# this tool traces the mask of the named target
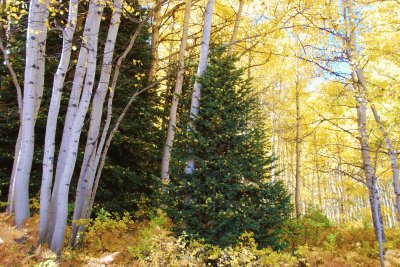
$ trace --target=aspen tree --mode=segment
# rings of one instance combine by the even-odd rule
[[[215,0],[208,0],[208,2],[205,11],[203,30],[203,34],[202,41],[200,49],[200,56],[199,63],[193,90],[191,103],[190,110],[190,115],[192,122],[199,113],[200,102],[201,90],[201,84],[198,79],[203,75],[207,67],[208,54],[209,50],[209,46],[211,34],[212,16]],[[185,168],[185,173],[192,174],[195,168],[195,161],[193,157],[189,159]],[[189,122],[189,126],[188,131],[195,130],[193,123]]]
[[[71,0],[69,4],[68,22],[63,30],[63,41],[62,52],[57,70],[54,77],[51,100],[47,119],[45,139],[45,145],[43,159],[43,168],[41,189],[40,198],[39,229],[39,242],[43,242],[46,238],[49,219],[51,194],[54,169],[55,138],[57,125],[57,121],[60,107],[62,92],[66,75],[70,62],[73,44],[73,38],[77,22],[78,8],[79,0]]]
[[[52,206],[51,204],[50,219],[51,221],[49,226],[48,241],[49,245],[51,243],[51,239],[54,228],[54,223],[56,219],[56,212],[57,206],[53,205],[57,202],[58,194],[54,192],[58,192],[59,185],[58,181],[60,181],[62,172],[64,167],[69,143],[72,132],[72,126],[76,116],[82,91],[88,63],[88,40],[91,29],[91,25],[93,18],[94,7],[92,3],[89,7],[88,15],[85,22],[84,30],[82,40],[82,44],[79,53],[72,84],[71,92],[69,98],[67,111],[65,119],[62,137],[58,155],[55,175],[52,195],[51,200]]]
[[[30,213],[29,206],[29,181],[33,157],[34,147],[34,130],[36,119],[38,104],[40,102],[43,89],[44,72],[45,64],[44,60],[47,34],[47,28],[45,24],[48,14],[48,1],[33,0],[30,3],[28,18],[28,26],[26,42],[26,54],[24,84],[24,91],[21,126],[21,145],[19,150],[15,157],[17,158],[15,180],[13,187],[15,211],[15,222],[17,227],[21,227],[25,219],[29,217]]]
[[[236,43],[240,25],[242,18],[243,9],[245,0],[239,0],[239,6],[238,10],[236,14],[235,22],[233,32],[229,43],[231,44],[235,44]],[[234,45],[229,46],[228,55],[232,55],[233,53]],[[249,54],[250,56],[250,51]]]
[[[161,177],[163,181],[168,181],[169,173],[169,167],[171,155],[171,151],[173,143],[175,136],[175,132],[177,117],[177,113],[179,101],[183,84],[184,75],[185,69],[185,53],[187,45],[188,34],[191,4],[191,0],[187,0],[185,9],[183,31],[180,47],[179,56],[179,69],[177,75],[176,83],[172,99],[172,102],[170,110],[170,118],[167,132],[167,136],[163,152],[161,168]]]
[[[352,74],[352,83],[355,90],[355,98],[357,105],[358,131],[360,136],[358,138],[361,147],[361,151],[366,182],[369,193],[369,199],[371,207],[371,211],[376,237],[379,243],[379,253],[381,262],[381,266],[385,266],[384,260],[383,243],[385,240],[381,210],[380,205],[380,199],[377,184],[377,179],[374,167],[371,161],[370,149],[368,139],[369,139],[366,126],[367,124],[367,101],[366,97],[367,89],[366,82],[362,68],[358,64],[359,61],[356,57],[356,44],[353,21],[354,21],[354,15],[352,11],[351,1],[345,0],[343,2],[343,17],[345,25],[345,36],[343,40],[345,48],[345,52],[351,68]]]
[[[105,159],[112,139],[118,129],[119,124],[122,120],[136,96],[145,91],[155,86],[158,82],[153,83],[138,92],[134,93],[121,115],[118,119],[113,129],[107,137],[112,117],[112,107],[113,99],[122,65],[127,56],[131,51],[136,40],[143,28],[148,22],[152,16],[155,9],[150,11],[145,19],[141,21],[134,33],[131,35],[129,43],[115,65],[111,86],[108,88],[110,77],[103,76],[103,81],[108,80],[107,85],[102,85],[107,87],[109,92],[108,97],[106,120],[103,127],[100,138],[100,132],[97,133],[97,138],[90,162],[91,166],[85,168],[91,168],[79,179],[90,181],[90,189],[88,186],[84,192],[82,189],[80,194],[84,195],[83,203],[79,205],[77,211],[74,210],[74,220],[91,218],[90,217],[98,185],[105,162]],[[80,225],[79,228],[74,224],[72,236],[70,242],[72,246],[76,245],[76,237],[77,231],[84,231],[84,225]],[[116,25],[110,25],[110,29],[115,30]],[[162,0],[159,5],[163,4],[168,0]],[[104,75],[108,75],[108,68],[104,74]],[[113,5],[117,6],[117,0]],[[114,16],[114,20],[116,21],[117,16]]]
[[[104,7],[104,2],[92,0],[89,5],[89,11],[86,22],[85,31],[87,34],[81,49],[87,49],[87,68],[80,101],[72,125],[65,155],[65,159],[61,173],[55,183],[59,186],[53,190],[53,195],[57,196],[52,204],[55,208],[54,218],[52,232],[50,248],[58,254],[60,254],[63,242],[67,220],[68,204],[68,196],[70,183],[75,165],[80,136],[86,114],[89,107],[93,89],[97,62],[97,56],[98,36],[99,28]]]
[[[113,12],[104,50],[103,61],[98,86],[93,97],[93,101],[90,122],[82,165],[77,188],[74,212],[73,220],[77,220],[84,217],[86,213],[93,185],[90,173],[96,171],[93,165],[99,137],[104,102],[106,94],[109,89],[108,85],[110,81],[115,45],[116,40],[120,24],[122,8],[122,2],[119,0],[114,0]],[[76,240],[76,235],[78,230],[75,224],[73,226],[73,235],[72,240]]]
[[[295,140],[296,144],[296,154],[295,187],[295,208],[296,216],[298,219],[301,215],[301,204],[300,195],[301,179],[300,175],[301,175],[300,171],[301,157],[301,139],[300,135],[301,127],[301,121],[300,90],[300,84],[299,63],[297,58],[296,66],[296,70],[295,87],[296,93],[295,91],[296,97],[295,95],[296,101],[296,136]]]
[[[5,48],[3,44],[2,38],[0,36],[0,49],[2,52],[4,58],[4,62],[9,70],[12,80],[17,92],[18,109],[19,117],[20,121],[22,121],[22,108],[23,104],[22,95],[22,90],[19,84],[18,78],[10,61],[8,53]],[[14,206],[13,208],[14,199],[15,179],[17,159],[15,156],[13,163],[12,173],[10,179],[8,196],[8,200],[6,210],[6,212],[10,213],[14,212]],[[21,125],[19,128],[16,144],[14,151],[14,155],[17,155],[19,153],[21,142]]]
[[[158,50],[160,39],[160,27],[162,18],[161,15],[161,4],[164,0],[155,0],[155,4],[152,27],[151,48],[151,57],[150,68],[148,72],[148,83],[151,83],[154,78],[156,71],[159,59]]]
[[[374,105],[372,103],[371,105],[371,109],[373,113],[375,120],[379,126],[381,132],[384,138],[388,152],[391,162],[391,166],[393,174],[393,186],[396,197],[396,201],[395,203],[397,218],[400,219],[400,195],[399,174],[398,163],[396,154],[392,146],[392,143],[389,137],[389,135],[382,123],[379,115]]]

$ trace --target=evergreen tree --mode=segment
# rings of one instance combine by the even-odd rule
[[[96,199],[97,207],[102,207],[109,211],[118,212],[129,211],[132,215],[138,211],[137,215],[146,214],[157,207],[161,184],[159,176],[162,149],[163,135],[160,125],[162,114],[160,99],[157,93],[157,88],[152,88],[137,97],[120,125],[119,130],[114,137],[108,152],[106,164],[102,174]],[[121,70],[113,103],[113,126],[116,120],[126,105],[133,93],[147,86],[147,75],[150,65],[150,46],[148,41],[150,37],[148,29],[149,25],[146,25],[137,38],[134,46],[125,61],[124,66]],[[128,18],[122,18],[121,25],[116,45],[116,56],[123,53],[132,33],[136,31],[138,25],[133,23]],[[138,11],[140,5],[135,1]],[[145,8],[140,11],[146,13]],[[103,32],[104,37],[107,32]]]
[[[167,213],[181,229],[191,236],[204,238],[206,242],[224,247],[235,243],[240,235],[246,231],[252,232],[260,247],[269,246],[277,248],[281,247],[279,235],[282,226],[291,212],[290,199],[281,182],[271,182],[269,178],[273,168],[273,159],[265,149],[267,142],[257,97],[250,85],[250,81],[243,79],[243,70],[235,67],[235,59],[231,57],[224,57],[220,52],[211,58],[206,72],[201,79],[202,95],[199,115],[194,120],[194,129],[187,131],[189,116],[182,119],[177,131],[176,146],[174,150],[170,180],[166,193]],[[195,157],[196,165],[195,171],[192,176],[184,173],[186,160]]]

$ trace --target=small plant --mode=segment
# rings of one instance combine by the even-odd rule
[[[164,227],[167,220],[163,214],[157,214],[151,213],[150,215],[151,219],[148,226],[143,228],[139,229],[137,234],[138,238],[138,243],[134,246],[128,247],[128,250],[132,257],[141,261],[145,261],[150,255],[153,250],[153,247],[158,244],[159,239],[165,238],[171,234]]]
[[[339,234],[338,232],[334,233],[328,233],[326,237],[324,243],[323,241],[324,249],[328,251],[333,252],[337,250],[337,238]]]

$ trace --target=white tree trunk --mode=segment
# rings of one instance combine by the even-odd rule
[[[66,149],[64,162],[63,166],[60,166],[61,173],[60,177],[56,177],[56,183],[58,184],[57,191],[53,190],[53,195],[57,196],[52,204],[55,208],[55,212],[54,231],[52,235],[50,248],[55,252],[60,254],[63,242],[67,220],[68,206],[68,196],[70,183],[75,165],[81,131],[83,126],[87,111],[89,107],[95,78],[97,58],[97,48],[99,28],[104,7],[104,3],[93,0],[90,2],[89,11],[85,27],[86,37],[86,44],[83,45],[81,49],[88,49],[88,58],[86,75],[83,87],[82,96],[80,100],[78,109],[70,131],[70,137]]]
[[[71,91],[69,100],[68,107],[65,119],[63,133],[61,143],[58,155],[56,171],[55,176],[55,181],[53,187],[53,191],[51,199],[51,203],[56,203],[58,195],[53,192],[58,192],[59,183],[61,176],[63,168],[65,164],[66,153],[68,148],[68,143],[71,135],[72,125],[75,118],[77,110],[85,76],[87,67],[88,50],[86,44],[81,46],[76,67]],[[48,237],[49,238],[48,243],[51,243],[52,232],[54,231],[54,224],[56,213],[57,206],[51,204],[50,217],[50,221]],[[87,19],[83,36],[87,39],[87,29],[91,29]]]
[[[89,17],[93,18],[94,14],[93,5],[90,5],[84,28],[82,42],[77,61],[70,95],[64,125],[60,148],[58,154],[57,164],[55,176],[55,181],[53,187],[53,192],[51,198],[50,219],[47,236],[48,238],[48,243],[51,244],[51,239],[53,235],[54,227],[54,223],[56,219],[57,207],[54,203],[57,203],[58,194],[54,193],[54,192],[58,192],[60,177],[65,165],[65,161],[71,134],[72,126],[76,116],[82,91],[88,63],[88,37],[91,33],[92,19],[88,19]]]
[[[167,136],[163,152],[161,168],[161,177],[163,181],[169,181],[169,168],[171,153],[175,136],[175,132],[177,116],[177,111],[182,88],[183,84],[185,68],[185,53],[187,45],[189,26],[191,4],[192,0],[187,0],[185,9],[183,30],[182,37],[179,54],[179,69],[177,74],[177,78],[172,100],[169,123],[167,132]]]
[[[0,36],[0,49],[2,52],[4,59],[4,61],[10,73],[13,82],[17,92],[18,109],[19,117],[20,121],[22,121],[22,108],[23,104],[22,95],[22,91],[20,86],[15,72],[10,62],[8,54],[3,44],[3,41]],[[14,212],[14,206],[13,201],[14,197],[16,166],[17,162],[17,158],[15,156],[13,163],[12,174],[11,174],[9,187],[7,207],[6,208],[6,212],[10,213]],[[14,155],[18,154],[20,150],[21,140],[21,125],[19,128],[18,135],[15,147]]]
[[[129,43],[124,52],[119,58],[115,67],[112,81],[108,98],[107,118],[103,128],[101,137],[99,143],[97,147],[93,165],[88,180],[94,180],[94,186],[91,193],[88,208],[86,215],[83,215],[82,219],[90,218],[92,208],[98,184],[104,164],[108,148],[115,133],[111,132],[107,140],[107,136],[108,132],[111,122],[112,116],[112,106],[113,98],[116,88],[117,83],[119,76],[120,70],[124,61],[132,49],[139,34],[143,28],[151,18],[156,9],[151,10],[146,18],[146,19],[141,22],[135,32],[131,35]],[[136,92],[132,97],[124,111],[127,112],[127,110],[137,95]],[[123,119],[124,115],[121,115],[117,121],[116,127],[114,127],[113,131],[118,129],[119,122]],[[158,83],[156,82],[144,89],[145,90],[152,87]],[[163,4],[168,0],[163,0],[158,4],[161,5]],[[81,227],[82,232],[84,227]]]
[[[93,170],[99,135],[105,97],[109,88],[109,84],[111,75],[115,45],[116,40],[119,28],[122,8],[122,4],[121,0],[115,0],[113,12],[104,50],[103,62],[98,86],[96,92],[93,97],[93,103],[90,122],[84,156],[77,188],[73,220],[77,220],[85,216],[93,185],[93,181],[91,173]],[[72,245],[74,245],[78,228],[74,223],[73,228]]]
[[[120,123],[121,123],[128,111],[130,107],[136,98],[138,96],[142,93],[154,87],[167,77],[154,81],[153,83],[133,94],[124,109],[121,113],[116,122],[107,139],[106,140],[107,135],[107,131],[103,131],[103,132],[98,151],[102,153],[97,157],[96,155],[96,160],[97,172],[92,172],[92,175],[96,176],[94,180],[94,185],[93,189],[89,203],[89,207],[86,214],[86,218],[90,218],[91,212],[98,186],[98,185],[106,159],[106,156],[112,140],[119,128]],[[106,124],[108,125],[107,130],[110,124],[112,116],[112,105],[113,93],[111,93],[109,97],[108,106],[108,112],[107,116],[108,116]],[[102,149],[104,145],[104,151]]]
[[[240,24],[242,17],[243,9],[245,0],[239,0],[239,7],[236,16],[233,32],[229,43],[231,44],[228,51],[228,55],[232,56],[234,48],[234,44],[236,43]]]
[[[15,157],[17,158],[15,182],[14,187],[15,222],[17,227],[21,227],[25,219],[29,217],[30,213],[29,208],[29,181],[33,157],[34,147],[34,130],[37,112],[36,108],[40,102],[40,93],[43,89],[43,83],[45,48],[47,33],[47,27],[44,25],[48,15],[48,1],[32,0],[30,4],[28,19],[28,25],[26,45],[26,55],[24,85],[24,92],[21,127],[21,144],[19,152]]]
[[[150,67],[148,73],[147,80],[148,78],[148,83],[151,83],[154,78],[154,76],[156,72],[159,59],[158,49],[159,43],[160,35],[161,13],[161,6],[162,2],[165,2],[162,0],[156,0],[154,10],[152,27],[151,48],[151,56]]]
[[[18,159],[19,158],[15,157],[13,163],[12,173],[11,174],[9,188],[7,205],[6,210],[7,213],[14,213],[15,209],[14,205],[15,189],[15,182],[16,170]],[[15,147],[14,151],[14,155],[18,155],[20,151],[21,145],[21,125],[20,125],[17,138]],[[20,121],[22,121],[21,118]]]
[[[381,132],[384,138],[388,152],[391,161],[391,165],[393,174],[393,186],[396,197],[396,203],[395,203],[397,219],[398,217],[400,220],[400,196],[399,175],[398,163],[397,160],[396,153],[393,149],[390,138],[389,139],[388,133],[383,126],[378,113],[375,107],[371,103],[371,109],[374,115],[375,120],[378,124]]]
[[[203,75],[206,70],[209,50],[210,37],[211,33],[212,20],[212,16],[215,0],[208,0],[205,12],[202,41],[200,49],[200,56],[198,68],[191,100],[190,115],[191,119],[189,123],[188,131],[195,130],[195,125],[194,127],[193,121],[199,113],[201,90],[201,85],[199,81],[199,77]],[[195,162],[194,158],[190,158],[187,163],[185,169],[185,173],[190,174],[194,173],[195,166]]]
[[[43,242],[46,238],[49,219],[51,193],[52,187],[54,162],[55,140],[56,130],[62,92],[64,85],[65,77],[69,66],[72,50],[73,38],[77,22],[78,8],[78,4],[79,0],[71,0],[69,6],[68,22],[66,27],[63,30],[63,42],[61,58],[56,72],[54,77],[51,100],[47,119],[44,150],[43,163],[43,169],[40,199],[39,230],[39,242]]]
[[[369,196],[371,211],[376,237],[379,244],[379,251],[381,266],[385,266],[384,260],[383,243],[385,239],[382,216],[380,206],[380,201],[377,186],[377,178],[375,174],[375,169],[371,161],[369,144],[368,143],[369,137],[367,131],[367,103],[366,96],[367,90],[366,81],[362,69],[358,64],[357,51],[354,50],[357,46],[356,43],[355,28],[353,24],[354,18],[351,1],[345,0],[343,2],[343,18],[345,25],[345,36],[343,39],[342,38],[346,56],[349,62],[350,68],[352,72],[352,83],[356,93],[355,98],[357,105],[357,112],[359,137],[358,138],[360,143],[363,165]]]
[[[352,78],[355,89],[358,90],[358,94],[356,98],[358,118],[359,130],[360,135],[359,139],[361,146],[362,155],[364,170],[366,177],[367,186],[369,191],[369,196],[374,227],[377,240],[379,244],[379,253],[382,267],[385,266],[384,261],[383,241],[385,243],[385,235],[380,203],[379,193],[377,187],[377,178],[375,174],[375,170],[371,162],[370,155],[370,149],[368,143],[368,139],[369,139],[366,126],[367,121],[366,117],[367,109],[367,103],[365,95],[367,90],[365,78],[361,68],[356,67]],[[352,52],[348,49],[347,55],[351,58]]]

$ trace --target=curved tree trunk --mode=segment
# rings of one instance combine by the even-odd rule
[[[389,139],[388,133],[383,126],[378,113],[374,105],[371,104],[371,109],[374,115],[375,120],[378,124],[381,132],[384,138],[388,152],[391,161],[391,165],[393,174],[393,186],[396,197],[396,204],[395,202],[396,212],[397,218],[400,219],[400,196],[399,175],[398,163],[397,160],[396,153],[393,149],[390,138]]]
[[[51,198],[50,218],[48,233],[48,243],[50,244],[54,229],[54,223],[56,219],[56,214],[57,206],[53,204],[58,202],[57,201],[58,194],[54,193],[54,192],[58,192],[59,185],[58,181],[60,181],[63,168],[65,165],[66,154],[71,134],[72,126],[75,119],[82,90],[87,68],[88,52],[86,41],[81,46],[79,53],[74,75],[71,91],[69,99],[67,111],[65,119],[63,131],[60,148],[58,154],[55,177],[55,181],[53,187],[53,191]],[[85,23],[83,35],[83,40],[88,40],[87,39],[90,32],[91,25],[91,21],[87,18]],[[88,12],[91,12],[90,7]]]
[[[85,27],[86,37],[86,43],[80,48],[88,51],[88,56],[87,69],[82,94],[76,114],[70,132],[69,140],[66,149],[64,163],[60,169],[62,168],[61,175],[55,179],[58,187],[53,190],[53,196],[56,195],[55,201],[51,204],[56,207],[54,216],[55,220],[53,223],[54,227],[51,239],[50,248],[59,255],[61,251],[67,222],[68,204],[68,196],[70,183],[75,165],[80,136],[91,98],[93,89],[97,63],[97,52],[99,28],[104,7],[104,3],[92,0],[89,7],[89,12]]]
[[[15,156],[17,159],[15,180],[14,189],[15,221],[17,227],[21,227],[25,219],[29,217],[30,213],[29,206],[29,181],[33,157],[34,147],[34,130],[36,119],[37,109],[40,102],[43,89],[44,71],[44,62],[47,33],[47,28],[45,24],[48,14],[48,1],[32,0],[30,4],[28,19],[28,25],[26,47],[26,55],[24,85],[24,94],[22,111],[21,132],[21,144],[20,149]]]
[[[116,40],[119,28],[122,8],[122,4],[121,0],[115,0],[113,12],[104,50],[103,62],[98,86],[96,92],[93,97],[93,104],[85,151],[77,188],[73,220],[77,220],[85,216],[93,185],[93,179],[90,179],[93,168],[97,147],[99,137],[100,127],[102,117],[104,100],[107,93],[111,75],[115,45]],[[78,226],[73,224],[71,244],[73,247],[75,244],[76,238],[78,231]]]
[[[366,97],[367,89],[366,81],[362,69],[358,64],[359,60],[357,59],[356,42],[355,29],[353,24],[354,16],[351,3],[347,0],[343,0],[343,20],[345,24],[345,36],[342,40],[344,45],[346,56],[352,72],[352,84],[356,92],[355,99],[357,106],[358,129],[359,135],[358,139],[360,143],[363,165],[369,196],[371,211],[376,237],[379,244],[379,251],[381,266],[385,266],[384,260],[383,243],[385,239],[384,229],[379,196],[377,185],[377,178],[375,174],[375,168],[372,164],[371,160],[369,144],[369,137],[367,131],[367,101]]]
[[[23,103],[22,98],[22,91],[20,86],[15,72],[10,62],[9,56],[3,44],[2,38],[0,36],[0,49],[2,52],[4,59],[4,61],[10,73],[12,80],[17,92],[18,109],[19,117],[20,121],[22,121],[22,107]],[[14,212],[14,206],[13,201],[14,197],[15,181],[17,159],[15,156],[13,163],[12,174],[11,174],[9,187],[7,207],[6,208],[6,212],[10,213]],[[19,152],[21,144],[21,125],[19,128],[14,154],[16,156]]]
[[[130,41],[123,54],[119,58],[116,64],[108,98],[108,104],[106,121],[102,131],[101,137],[98,145],[96,150],[96,154],[94,160],[92,170],[89,174],[88,180],[94,180],[94,185],[92,191],[87,193],[90,193],[90,198],[86,214],[82,214],[81,219],[85,219],[90,218],[92,208],[103,166],[104,166],[105,158],[110,144],[114,134],[111,132],[107,140],[108,131],[111,123],[112,115],[112,106],[113,98],[116,88],[117,83],[119,76],[120,70],[124,61],[132,49],[135,42],[141,31],[146,24],[150,19],[155,10],[154,8],[147,16],[139,25],[135,32],[131,36]],[[125,113],[137,95],[146,90],[155,86],[159,82],[155,82],[137,93],[134,94],[131,99],[128,103]],[[118,128],[119,122],[112,130],[116,132]],[[163,4],[168,0],[163,0],[158,4],[161,5]],[[123,119],[124,115],[121,115],[117,122]],[[84,231],[84,226],[80,226],[80,231]]]
[[[177,116],[177,112],[179,100],[183,84],[185,68],[185,53],[187,45],[188,34],[191,4],[192,0],[187,0],[185,9],[183,31],[179,54],[179,69],[177,74],[177,78],[172,100],[170,112],[170,118],[167,132],[167,136],[163,152],[161,168],[161,177],[163,181],[169,181],[169,168],[171,153],[172,148],[175,136],[175,131]]]
[[[92,173],[92,175],[95,175],[93,191],[92,192],[87,212],[85,218],[90,218],[91,213],[94,202],[95,196],[97,191],[98,185],[106,159],[106,156],[112,140],[119,128],[120,123],[121,123],[128,111],[130,107],[136,98],[138,96],[142,93],[156,86],[162,81],[168,77],[155,81],[151,84],[137,92],[133,94],[118,118],[115,124],[108,137],[107,136],[107,131],[103,131],[102,137],[98,151],[101,151],[100,148],[104,148],[101,153],[100,157],[96,158],[97,164],[99,163],[97,171]],[[108,104],[108,117],[107,122],[110,123],[112,115],[112,102],[113,94],[110,94]]]
[[[53,173],[54,162],[55,140],[56,130],[62,92],[66,75],[70,62],[74,32],[77,23],[78,5],[79,0],[71,0],[69,6],[68,22],[63,31],[63,44],[61,58],[56,72],[54,78],[50,106],[47,119],[45,139],[45,143],[43,161],[43,171],[40,198],[39,230],[39,242],[44,242],[46,238],[49,219],[51,193],[52,189]]]

